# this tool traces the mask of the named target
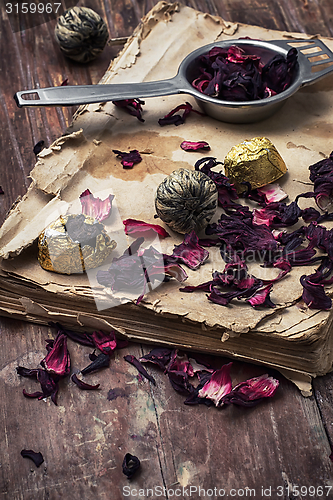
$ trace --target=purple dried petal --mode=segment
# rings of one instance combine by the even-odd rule
[[[110,356],[117,346],[117,342],[114,331],[107,333],[106,333],[102,331],[94,331],[92,335],[92,339],[94,343],[94,344],[101,352]]]
[[[55,339],[54,344],[52,348],[48,353],[46,357],[41,361],[41,365],[44,367],[47,372],[54,374],[60,377],[67,376],[70,372],[70,356],[67,347],[67,337],[64,333],[59,333]]]
[[[59,377],[51,373],[46,372],[43,368],[37,368],[37,375],[35,374],[35,370],[31,370],[31,375],[29,375],[27,369],[20,370],[21,375],[35,378],[41,385],[41,391],[37,391],[33,393],[27,393],[23,388],[23,393],[25,397],[30,398],[37,398],[40,400],[51,396],[52,401],[57,405],[56,399],[59,388],[58,383]]]
[[[166,368],[170,361],[173,350],[166,348],[160,347],[162,348],[156,348],[152,349],[149,353],[143,356],[138,360],[141,362],[151,362],[158,365],[163,371]]]
[[[71,376],[71,380],[82,390],[96,390],[99,388],[100,384],[92,385],[84,382],[78,378],[76,374],[74,374]]]
[[[183,242],[179,245],[175,245],[172,256],[179,260],[185,264],[191,269],[195,270],[207,260],[209,256],[209,252],[205,249],[199,245],[199,240],[194,230],[189,234],[185,234]]]
[[[2,187],[0,185],[0,195],[4,195],[5,194]]]
[[[129,152],[122,152],[118,150],[111,150],[118,156],[116,157],[121,158],[121,162],[123,166],[123,168],[128,169],[133,168],[134,164],[137,164],[141,162],[142,158],[138,150],[132,150]]]
[[[211,149],[209,143],[205,141],[199,141],[195,142],[189,141],[183,141],[180,145],[181,148],[185,151],[190,151],[205,150],[207,151]]]
[[[126,453],[122,465],[122,470],[125,475],[130,479],[132,478],[135,473],[139,470],[140,466],[140,460],[136,456],[129,454],[131,453]]]
[[[99,198],[95,198],[92,194],[89,189],[87,189],[79,195],[82,208],[82,213],[95,219],[102,221],[106,219],[110,216],[112,208],[112,202],[114,198],[114,195],[110,194],[104,201]]]
[[[215,371],[211,376],[209,381],[206,382],[200,390],[198,394],[199,398],[206,398],[212,400],[216,406],[219,406],[222,398],[232,390],[232,384],[230,374],[230,370],[232,366],[232,362],[224,365],[219,369]]]
[[[133,219],[125,219],[123,223],[125,227],[125,234],[136,237],[139,235],[148,236],[152,234],[158,234],[160,238],[165,238],[170,236],[165,229],[161,226],[157,224],[152,224],[137,220]]]
[[[303,291],[302,298],[309,308],[313,309],[328,310],[332,308],[332,302],[331,298],[326,295],[323,284],[315,283],[311,281],[311,276],[304,275],[299,279],[303,287]]]
[[[40,467],[44,460],[43,456],[41,452],[34,452],[33,450],[29,450],[23,449],[21,452],[21,456],[24,458],[28,458],[34,462],[36,466],[36,467]]]
[[[15,367],[18,374],[24,377],[31,378],[33,378],[37,380],[38,372],[39,369],[30,369],[21,366]]]
[[[145,121],[142,117],[142,110],[143,112],[142,105],[146,104],[145,103],[145,102],[139,99],[123,99],[125,100],[112,101],[113,104],[118,107],[125,110],[128,113],[133,116],[136,116],[137,118],[140,122],[144,122]]]
[[[194,112],[200,115],[204,115],[198,111],[194,110],[192,106],[189,102],[186,102],[186,103],[178,106],[172,110],[166,115],[162,118],[158,120],[159,125],[161,126],[173,124],[177,126],[184,123],[188,115],[192,112]],[[182,116],[180,115],[176,115],[176,113],[181,110],[185,110]]]
[[[124,360],[128,362],[134,366],[144,377],[155,385],[156,385],[156,381],[155,380],[145,369],[137,358],[134,357],[136,356],[130,355],[126,355],[125,357],[124,355]]]
[[[110,363],[110,356],[101,352],[94,361],[81,371],[82,374],[85,375],[89,373],[97,371],[103,368],[109,367]]]
[[[266,307],[275,307],[275,304],[271,301],[269,296],[273,286],[272,284],[268,284],[268,285],[258,290],[248,301],[251,305],[253,307],[257,307],[261,306]]]
[[[233,404],[251,407],[261,402],[265,398],[274,396],[279,385],[279,380],[265,374],[260,376],[249,379],[235,386],[230,393],[224,396],[221,401],[224,404]]]

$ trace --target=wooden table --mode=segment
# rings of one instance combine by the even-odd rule
[[[136,370],[123,359],[124,354],[139,356],[150,348],[134,343],[116,353],[108,369],[91,376],[91,383],[101,383],[100,391],[81,391],[67,379],[61,382],[57,407],[49,399],[40,401],[23,397],[22,389],[37,390],[34,382],[17,376],[16,365],[35,367],[46,354],[45,339],[55,335],[54,329],[0,317],[0,395],[1,407],[0,498],[10,500],[69,499],[76,500],[139,498],[219,498],[223,496],[283,499],[333,498],[333,466],[330,457],[333,434],[333,375],[328,375],[313,381],[314,396],[305,399],[295,386],[277,373],[281,385],[275,397],[250,410],[234,406],[221,409],[184,405],[184,397],[173,390],[165,374],[153,367],[148,368],[156,380],[156,386],[139,377]],[[67,78],[69,84],[89,84],[98,82],[120,48],[108,46],[98,59],[86,65],[76,64],[64,58],[56,45],[53,33],[55,20],[13,33],[3,2],[1,8],[0,114],[1,118],[0,146],[1,152],[0,181],[4,194],[0,195],[0,222],[16,199],[24,195],[30,183],[29,173],[35,163],[34,146],[40,139],[47,145],[64,133],[75,108],[18,109],[13,99],[14,91],[30,88],[59,85]],[[186,5],[222,17],[226,20],[258,25],[265,28],[333,36],[333,2],[326,0],[188,0]],[[156,4],[156,0],[82,0],[78,4],[89,6],[101,14],[108,24],[110,37],[128,36],[148,11]],[[232,373],[235,382],[267,372],[265,368],[234,361]],[[127,451],[139,457],[142,465],[140,473],[129,482],[122,472],[122,461]],[[87,365],[91,349],[69,341],[73,369]],[[42,452],[45,462],[39,468],[19,454],[23,448]],[[210,362],[217,367],[221,366],[222,359],[211,357]]]

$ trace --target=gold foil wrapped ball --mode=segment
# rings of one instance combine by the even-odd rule
[[[103,224],[92,217],[83,214],[75,215],[71,214],[69,215],[61,216],[47,227],[39,236],[38,241],[38,260],[42,268],[46,270],[62,274],[67,274],[82,273],[89,269],[98,267],[109,256],[111,252],[116,246],[116,242],[110,239],[106,232]]]
[[[172,229],[181,234],[190,233],[193,229],[196,233],[205,228],[215,213],[217,208],[218,194],[215,183],[204,173],[187,169],[180,169],[173,172],[158,186],[155,201],[156,215]]]
[[[248,189],[244,183],[249,183],[252,189],[258,188],[273,182],[277,180],[287,172],[286,164],[270,140],[264,137],[256,137],[250,140],[247,140],[235,146],[229,151],[224,160],[225,174],[235,186],[236,190],[240,193]]]
[[[103,50],[109,37],[107,26],[103,19],[96,12],[89,8],[85,7],[78,7],[76,6],[65,11],[63,15],[59,17],[55,29],[55,36],[62,52],[71,59],[81,63],[86,63],[96,58]]]

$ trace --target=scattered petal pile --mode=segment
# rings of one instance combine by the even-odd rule
[[[23,377],[31,378],[40,383],[41,390],[33,393],[28,393],[23,389],[24,396],[30,398],[36,398],[40,400],[45,398],[50,397],[54,404],[57,405],[57,396],[59,389],[59,381],[69,376],[71,369],[70,355],[67,346],[67,337],[85,346],[98,348],[101,351],[99,355],[92,354],[93,362],[81,371],[82,375],[97,371],[109,365],[112,352],[117,348],[121,348],[127,346],[129,342],[116,338],[115,331],[107,333],[100,331],[96,331],[91,334],[85,332],[81,333],[75,332],[65,329],[58,323],[50,323],[51,326],[57,328],[58,332],[55,339],[47,339],[46,342],[47,355],[40,362],[42,368],[31,369],[20,366],[16,368],[17,374]],[[79,379],[77,374],[73,373],[71,379],[81,390],[95,390],[99,388],[99,384],[95,385],[91,385]]]
[[[141,357],[139,361],[143,363],[149,362],[158,365],[168,376],[172,387],[178,392],[186,396],[185,405],[204,404],[209,406],[214,404],[217,407],[233,404],[246,407],[251,407],[257,405],[266,398],[270,398],[274,396],[279,385],[279,381],[273,377],[266,374],[246,380],[232,387],[232,381],[230,373],[233,363],[223,364],[221,368],[215,370],[208,365],[200,365],[194,359],[189,359],[186,353],[180,354],[177,349],[158,348],[154,348],[147,354]],[[191,382],[196,374],[198,378],[199,382],[196,386]]]
[[[249,185],[245,198],[257,203],[261,207],[250,210],[249,206],[239,203],[237,192],[226,176],[212,169],[220,163],[210,156],[196,161],[195,169],[200,170],[211,178],[217,186],[219,204],[224,210],[218,221],[208,225],[206,229],[207,238],[199,240],[198,244],[203,247],[218,246],[225,265],[223,271],[214,271],[211,280],[195,286],[185,286],[179,290],[185,292],[203,291],[208,293],[207,298],[215,303],[226,306],[234,299],[244,299],[253,307],[276,307],[270,298],[273,285],[291,271],[293,266],[309,266],[319,261],[319,266],[314,273],[308,276],[303,275],[300,280],[303,287],[302,299],[309,308],[328,310],[332,305],[331,299],[325,292],[325,286],[333,284],[333,231],[321,226],[319,222],[333,219],[333,215],[327,211],[322,214],[312,207],[301,209],[298,205],[298,198],[315,198],[319,207],[325,197],[325,207],[329,206],[333,197],[333,152],[329,158],[310,166],[310,178],[314,183],[314,191],[300,195],[289,204],[282,201],[287,196],[277,185],[253,190]],[[263,267],[274,267],[280,270],[276,278],[269,280],[262,280],[248,273],[247,259],[260,261]],[[284,229],[295,225],[300,219],[309,224],[289,232]]]

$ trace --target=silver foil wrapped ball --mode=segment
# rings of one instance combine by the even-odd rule
[[[103,19],[96,12],[89,8],[76,6],[65,11],[63,15],[59,17],[55,29],[55,37],[63,53],[68,57],[80,63],[86,63],[96,58],[103,50],[109,37],[107,26]]]
[[[155,201],[156,215],[172,229],[180,234],[190,233],[193,229],[196,233],[205,228],[217,210],[218,194],[215,183],[205,174],[199,171],[195,171],[182,168],[173,172],[158,186]]]

